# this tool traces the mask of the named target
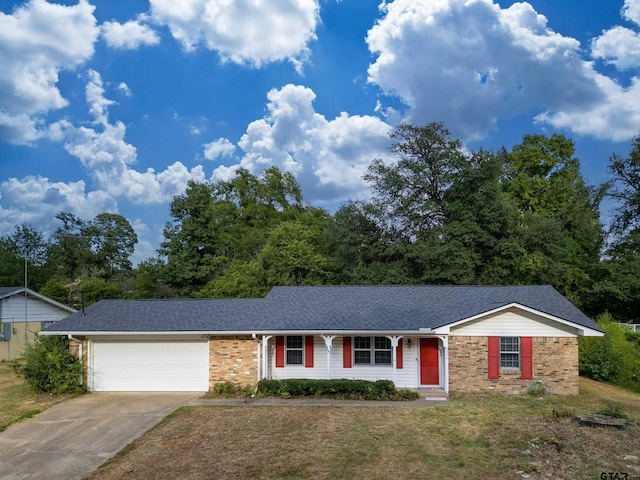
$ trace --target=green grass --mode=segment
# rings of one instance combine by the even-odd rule
[[[12,425],[25,419],[33,417],[54,404],[68,397],[43,394],[34,394],[30,388],[24,380],[17,377],[14,373],[9,362],[0,362],[0,432]]]

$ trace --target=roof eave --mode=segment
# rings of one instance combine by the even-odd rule
[[[105,331],[67,330],[63,331],[57,330],[44,330],[39,332],[40,335],[49,336],[58,335],[69,336],[67,335],[80,336],[113,336],[174,335],[207,335],[212,336],[243,335],[250,335],[254,334],[259,335],[326,335],[349,336],[374,335],[416,335],[433,333],[430,329],[408,330],[302,330],[265,330],[254,329],[250,330],[199,330],[179,331],[175,330],[157,331]]]

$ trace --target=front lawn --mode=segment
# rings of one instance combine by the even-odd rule
[[[237,478],[400,478],[549,479],[598,479],[603,472],[628,472],[628,479],[640,475],[637,458],[640,427],[636,426],[623,430],[583,427],[570,419],[576,414],[592,414],[615,405],[636,422],[640,421],[640,395],[586,379],[581,379],[581,394],[573,397],[546,396],[542,397],[484,395],[454,396],[449,406],[426,408],[381,407],[192,407],[180,409],[89,476],[88,479]]]
[[[14,373],[9,362],[0,362],[0,431],[5,430],[9,426],[23,419],[31,417],[50,407],[68,397],[45,394],[34,394],[23,378],[18,378]]]

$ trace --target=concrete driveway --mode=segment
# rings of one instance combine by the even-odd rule
[[[140,436],[177,408],[198,398],[202,394],[194,393],[91,393],[56,405],[33,418],[10,427],[0,434],[0,478],[10,480],[34,479],[65,480],[80,478],[95,469],[132,441]]]

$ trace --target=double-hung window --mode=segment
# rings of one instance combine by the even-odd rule
[[[516,370],[520,369],[520,337],[500,337],[500,369],[512,369]]]
[[[354,337],[353,349],[354,353],[354,364],[359,365],[392,365],[392,353],[391,340],[386,337],[362,337]]]
[[[303,365],[303,336],[286,336],[286,365]]]

